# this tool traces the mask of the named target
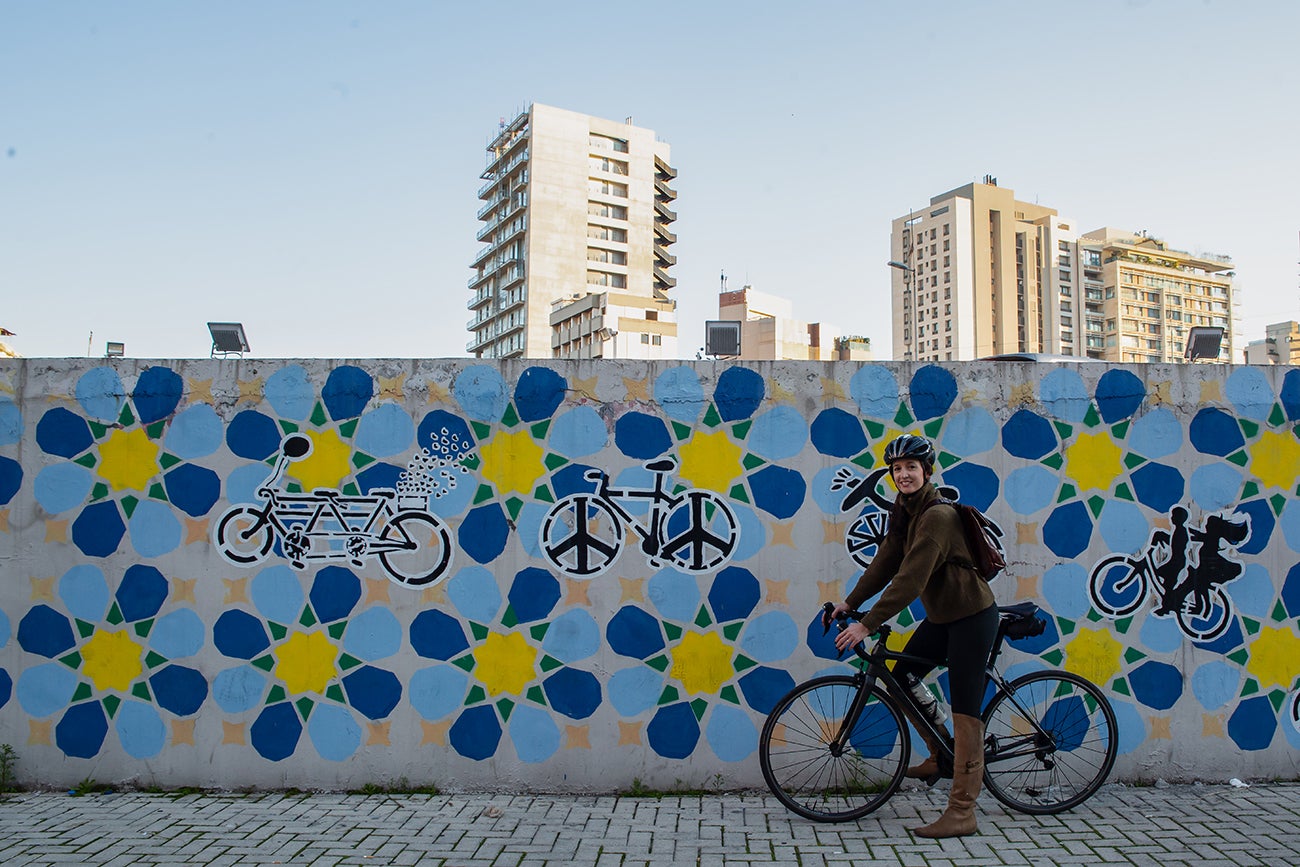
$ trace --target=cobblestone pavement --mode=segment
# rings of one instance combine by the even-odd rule
[[[905,829],[935,816],[943,807],[946,789],[905,791],[861,822],[833,825],[812,823],[792,815],[768,794],[646,797],[527,795],[158,794],[108,793],[75,798],[63,793],[25,793],[0,801],[0,859],[5,865],[266,864],[592,865],[953,865],[1300,865],[1300,784],[1262,784],[1247,788],[1205,784],[1139,788],[1108,784],[1089,802],[1063,815],[1040,817],[1009,813],[986,795],[980,801],[980,834],[966,838],[931,842],[912,837]]]

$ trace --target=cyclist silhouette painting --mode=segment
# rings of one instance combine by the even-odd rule
[[[988,583],[976,573],[956,509],[928,508],[939,495],[931,480],[936,454],[931,442],[921,436],[903,435],[890,442],[883,455],[898,494],[891,508],[887,532],[875,556],[845,601],[835,606],[834,614],[854,610],[879,592],[879,598],[858,623],[849,624],[836,638],[836,647],[846,651],[878,630],[886,622],[920,598],[927,612],[908,640],[905,652],[927,660],[947,661],[952,709],[954,772],[947,808],[936,822],[913,830],[916,835],[934,839],[974,834],[978,828],[974,810],[983,775],[984,734],[981,713],[985,683],[985,665],[998,633],[999,613]],[[932,778],[940,771],[934,758],[940,747],[926,736],[931,758],[907,771],[909,778]],[[894,670],[899,677],[924,677],[932,667],[899,663]]]
[[[1193,613],[1208,614],[1211,609],[1211,593],[1214,588],[1240,576],[1245,569],[1241,563],[1228,559],[1222,546],[1233,548],[1243,543],[1250,535],[1249,521],[1232,522],[1216,514],[1206,518],[1204,531],[1193,528],[1188,534],[1191,542],[1199,543],[1197,563],[1189,568],[1182,582],[1165,590],[1162,603],[1154,613],[1158,615],[1169,615],[1183,610],[1189,593],[1193,596]],[[1173,546],[1170,557],[1178,548]]]

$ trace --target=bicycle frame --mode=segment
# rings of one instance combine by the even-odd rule
[[[665,490],[666,471],[654,470],[654,488],[612,488],[609,483],[609,476],[602,470],[591,470],[586,475],[588,480],[597,482],[599,487],[594,497],[607,506],[641,536],[641,548],[645,554],[652,556],[658,553],[660,525],[665,512],[682,502],[682,496],[670,493]],[[648,500],[650,504],[649,524],[642,524],[621,502],[640,499]]]
[[[888,695],[903,706],[906,715],[913,725],[921,725],[940,746],[941,755],[935,757],[945,771],[950,771],[954,756],[951,734],[942,726],[936,726],[922,710],[910,690],[906,689],[885,663],[912,662],[932,666],[941,665],[938,661],[888,649],[886,643],[893,630],[886,624],[880,628],[880,638],[869,652],[861,642],[854,649],[857,656],[866,662],[866,667],[853,677],[859,688],[831,746],[832,753],[837,755],[844,750],[876,682],[882,682]],[[1006,696],[1033,729],[1010,743],[1001,742],[991,751],[986,740],[985,763],[994,763],[1056,750],[1054,740],[1016,698],[1015,693],[995,665],[1006,637],[1005,628],[1000,624],[986,667],[986,685],[991,682],[995,691],[985,704],[986,709],[999,694]],[[846,617],[856,619],[857,612],[850,612]]]

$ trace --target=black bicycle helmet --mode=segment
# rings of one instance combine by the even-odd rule
[[[887,465],[891,465],[896,461],[906,459],[913,459],[918,461],[925,467],[927,472],[932,472],[936,454],[933,446],[928,439],[917,435],[904,434],[891,441],[887,446],[884,453],[884,460]]]

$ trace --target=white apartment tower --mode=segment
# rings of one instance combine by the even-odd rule
[[[676,304],[666,294],[676,283],[667,271],[676,261],[667,249],[677,238],[668,228],[677,216],[669,206],[677,195],[668,184],[676,175],[669,162],[670,148],[646,128],[535,104],[501,128],[487,148],[478,239],[485,242],[472,266],[468,352],[475,357],[585,357],[676,358]]]
[[[1178,251],[1149,236],[1105,228],[1084,234],[1052,208],[1016,200],[1013,192],[986,175],[983,183],[972,183],[932,198],[928,208],[894,220],[891,236],[893,351],[896,359],[926,361],[967,360],[1012,353],[1043,353],[1124,362],[1181,361],[1190,326],[1224,327],[1222,361],[1234,357],[1232,264],[1229,257]]]

